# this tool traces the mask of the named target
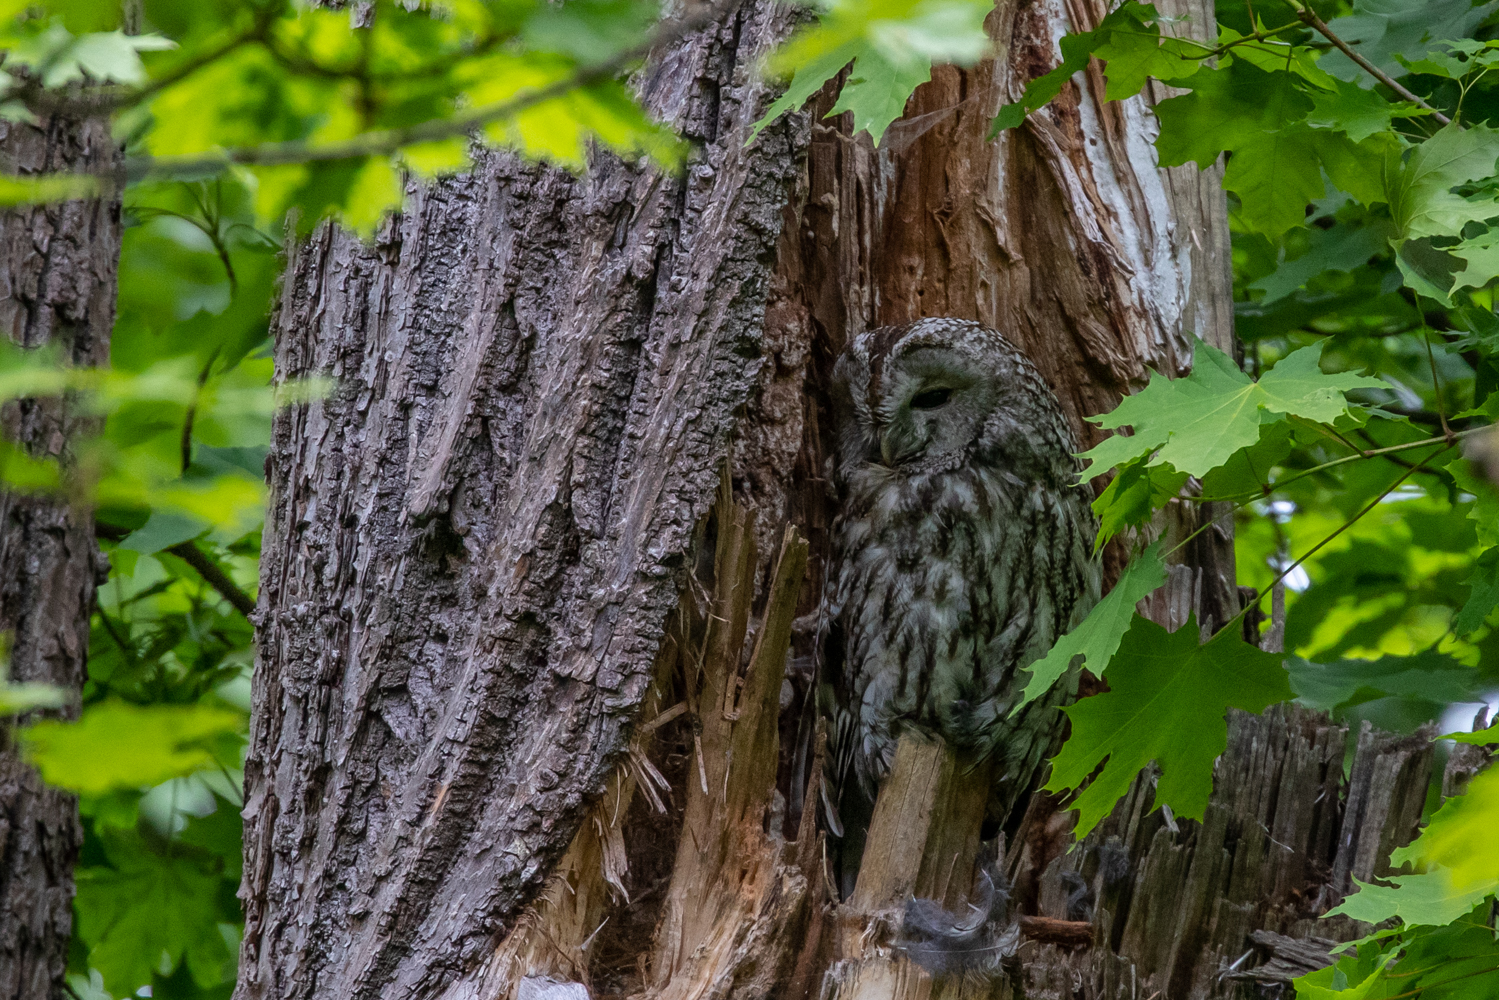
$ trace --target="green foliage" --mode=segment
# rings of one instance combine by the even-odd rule
[[[1478,671],[1447,654],[1428,649],[1409,656],[1383,656],[1376,659],[1341,659],[1319,664],[1296,656],[1288,659],[1286,664],[1297,701],[1312,709],[1330,712],[1335,718],[1355,724],[1366,719],[1385,731],[1409,732],[1430,721],[1437,720],[1454,703],[1482,702],[1493,681]]]
[[[1483,906],[1443,927],[1402,928],[1398,933],[1363,942],[1354,953],[1331,966],[1295,980],[1296,995],[1303,1000],[1389,1000],[1422,996],[1431,1000],[1487,1000],[1499,983],[1499,943],[1487,921],[1487,906]]]
[[[900,117],[913,90],[930,78],[931,64],[947,62],[968,66],[987,54],[991,45],[982,24],[993,5],[985,0],[834,0],[815,24],[803,30],[771,59],[771,70],[791,77],[787,91],[767,109],[765,117],[756,125],[755,134],[785,113],[799,108],[847,66],[850,73],[828,115],[853,112],[855,131],[864,130],[877,145],[891,122]]]
[[[1030,678],[1015,711],[1044,694],[1077,658],[1097,676],[1101,676],[1113,658],[1134,616],[1136,603],[1153,593],[1166,579],[1166,568],[1160,554],[1161,545],[1157,542],[1148,546],[1129,565],[1111,590],[1091,611],[1080,625],[1059,639],[1045,657],[1030,666]]]
[[[43,720],[24,731],[21,737],[29,760],[36,765],[48,783],[82,793],[99,794],[120,788],[145,788],[210,767],[237,764],[238,735],[244,727],[244,718],[237,712],[200,705],[162,705],[140,706],[110,700],[89,706],[75,724]]]
[[[1401,933],[1390,941],[1362,945],[1356,956],[1340,961],[1335,968],[1297,981],[1298,995],[1303,995],[1303,984],[1325,992],[1305,995],[1390,997],[1411,995],[1407,991],[1424,989],[1423,996],[1489,996],[1499,980],[1499,940],[1487,921],[1493,894],[1499,891],[1499,856],[1493,849],[1493,832],[1499,820],[1499,770],[1490,769],[1474,777],[1466,794],[1447,799],[1415,842],[1392,853],[1393,864],[1413,863],[1423,870],[1389,878],[1390,885],[1358,883],[1358,890],[1331,912],[1374,924],[1393,918],[1401,920]],[[1472,978],[1462,993],[1438,991],[1440,987]],[[1370,962],[1376,954],[1384,961]]]
[[[1470,595],[1461,608],[1453,624],[1454,631],[1461,635],[1469,635],[1482,626],[1492,611],[1499,606],[1499,548],[1489,548],[1482,553],[1475,562],[1473,574],[1465,583],[1470,589]]]
[[[1354,724],[1365,719],[1399,732],[1476,708],[1499,692],[1499,576],[1499,496],[1480,468],[1459,460],[1463,443],[1499,417],[1499,323],[1492,310],[1499,277],[1499,142],[1499,45],[1491,40],[1499,5],[1458,0],[1358,0],[1318,12],[1386,76],[1375,77],[1343,55],[1289,2],[1220,5],[1216,45],[1176,37],[1149,6],[1123,3],[1093,29],[1062,38],[1057,68],[1032,79],[1020,101],[1000,110],[995,129],[1013,128],[1061,93],[1093,57],[1101,61],[1110,101],[1137,93],[1148,76],[1171,85],[1179,95],[1157,103],[1161,165],[1226,163],[1224,185],[1231,195],[1237,328],[1246,345],[1245,369],[1220,352],[1201,346],[1190,377],[1158,377],[1096,423],[1117,433],[1086,453],[1088,476],[1112,476],[1095,504],[1105,540],[1146,522],[1172,498],[1229,505],[1236,513],[1239,579],[1256,587],[1256,600],[1285,587],[1286,674],[1247,645],[1243,672],[1260,680],[1235,691],[1242,674],[1224,669],[1242,626],[1236,618],[1199,645],[1193,628],[1166,636],[1155,626],[1132,627],[1106,664],[1110,689],[1070,709],[1074,734],[1053,763],[1052,790],[1076,788],[1080,834],[1098,822],[1150,760],[1162,768],[1157,799],[1190,816],[1207,802],[1213,758],[1223,749],[1222,711],[1236,697],[1250,711],[1289,696]],[[1351,896],[1343,911],[1372,922],[1397,917],[1404,923],[1337,965],[1297,981],[1299,996],[1489,996],[1499,967],[1484,901],[1495,889],[1491,850],[1476,838],[1499,824],[1488,773],[1440,810],[1416,845],[1396,857],[1421,867]],[[1091,619],[1037,665],[1046,677],[1075,656]],[[1127,565],[1121,583],[1176,551],[1152,547],[1148,560]]]
[[[91,968],[102,971],[102,986],[119,997],[134,994],[136,985],[151,982],[154,976],[185,966],[192,984],[203,990],[234,982],[238,938],[235,917],[223,912],[220,883],[224,874],[210,853],[189,843],[178,844],[178,855],[153,849],[139,838],[111,830],[101,839],[108,864],[85,867],[78,872],[78,936],[89,944],[87,959]]]
[[[1094,776],[1073,803],[1079,814],[1075,835],[1081,838],[1111,811],[1139,771],[1153,763],[1160,769],[1152,808],[1168,803],[1178,816],[1202,818],[1212,787],[1213,764],[1227,746],[1226,710],[1232,706],[1255,714],[1292,696],[1280,658],[1249,645],[1233,630],[1224,630],[1202,645],[1194,617],[1173,633],[1138,615],[1109,663],[1109,691],[1080,701],[1067,709],[1073,733],[1054,761],[1047,791],[1075,789]]]
[[[1294,352],[1256,382],[1241,371],[1232,359],[1210,345],[1199,341],[1190,375],[1174,380],[1155,374],[1146,389],[1125,398],[1113,412],[1089,419],[1110,430],[1130,425],[1135,432],[1131,436],[1114,435],[1081,456],[1092,464],[1083,473],[1087,477],[1151,454],[1147,466],[1168,465],[1177,471],[1200,477],[1222,466],[1235,454],[1258,443],[1264,425],[1292,416],[1330,424],[1348,413],[1343,394],[1354,389],[1383,387],[1379,380],[1351,374],[1326,375],[1319,368],[1320,349],[1308,347]]]
[[[1206,49],[1188,40],[1161,36],[1157,27],[1158,15],[1153,5],[1129,0],[1107,14],[1094,31],[1068,34],[1060,42],[1062,61],[1056,68],[1029,82],[1021,101],[1002,107],[995,120],[994,133],[1018,126],[1028,114],[1054,100],[1074,74],[1086,67],[1093,54],[1106,61],[1106,100],[1117,100],[1136,95],[1149,77],[1172,82],[1195,73]]]

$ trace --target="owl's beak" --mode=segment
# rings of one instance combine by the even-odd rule
[[[881,435],[880,442],[881,460],[883,465],[890,468],[894,468],[895,447],[890,434],[888,431]]]

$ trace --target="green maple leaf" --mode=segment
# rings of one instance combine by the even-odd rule
[[[1321,166],[1332,186],[1366,205],[1385,200],[1385,166],[1388,161],[1400,156],[1401,144],[1391,131],[1378,133],[1357,142],[1344,133],[1322,129],[1313,129],[1314,146]]]
[[[1234,217],[1249,230],[1275,238],[1287,230],[1304,223],[1307,205],[1324,194],[1325,188],[1319,157],[1320,135],[1304,125],[1292,125],[1276,130],[1259,132],[1252,138],[1238,143],[1224,173],[1223,187],[1239,196],[1240,206]]]
[[[1252,283],[1248,287],[1265,292],[1261,305],[1267,305],[1291,294],[1310,280],[1327,271],[1352,271],[1387,249],[1387,241],[1392,231],[1384,221],[1375,219],[1364,225],[1337,224],[1329,229],[1309,228],[1304,252],[1299,256],[1284,262],[1272,273]]]
[[[1390,877],[1393,887],[1359,883],[1359,889],[1328,914],[1344,914],[1368,923],[1377,923],[1394,916],[1409,924],[1448,924],[1469,912],[1477,903],[1499,890],[1499,854],[1493,850],[1493,831],[1499,824],[1499,770],[1490,768],[1475,777],[1464,794],[1447,798],[1415,841],[1392,852],[1391,864],[1398,865],[1414,862],[1429,869],[1416,874]]]
[[[1456,741],[1473,745],[1486,746],[1499,744],[1499,721],[1485,729],[1473,732],[1444,734],[1440,739],[1451,739]]]
[[[1138,615],[1109,666],[1109,691],[1085,699],[1066,709],[1073,733],[1054,761],[1047,791],[1058,792],[1079,787],[1103,763],[1103,768],[1072,804],[1080,812],[1075,836],[1081,838],[1108,814],[1141,770],[1155,761],[1161,772],[1152,808],[1166,803],[1181,817],[1202,818],[1211,792],[1214,763],[1227,747],[1226,710],[1232,707],[1255,713],[1293,696],[1280,657],[1246,644],[1236,628],[1228,628],[1200,646],[1195,616],[1174,633]]]
[[[916,88],[930,79],[930,63],[923,61],[892,62],[877,50],[867,49],[856,60],[852,71],[829,115],[852,111],[854,118],[854,131],[867,130],[876,146],[889,125],[903,115],[906,103]]]
[[[1465,583],[1470,589],[1470,595],[1453,622],[1453,631],[1459,635],[1467,635],[1478,629],[1495,607],[1499,607],[1499,548],[1489,548],[1481,554],[1475,564],[1473,573]]]
[[[902,115],[906,103],[917,86],[928,80],[933,63],[973,64],[989,51],[990,42],[982,24],[993,5],[979,0],[836,0],[815,25],[799,33],[773,58],[772,69],[792,75],[787,91],[768,108],[764,117],[755,124],[751,139],[782,114],[796,110],[852,62],[850,74],[829,114],[853,111],[857,129],[867,130],[877,146],[889,124]]]
[[[1447,252],[1465,262],[1464,268],[1453,276],[1453,284],[1450,291],[1466,287],[1483,288],[1499,274],[1499,231],[1492,230],[1448,248]]]
[[[1450,873],[1450,880],[1455,890],[1466,891],[1480,888],[1489,893],[1499,891],[1499,852],[1492,850],[1494,829],[1499,825],[1499,769],[1490,768],[1475,776],[1464,794],[1449,797],[1433,815],[1427,826],[1413,842],[1392,852],[1391,864],[1402,865],[1409,862],[1446,868]]]
[[[1190,40],[1161,35],[1157,21],[1159,16],[1154,6],[1130,0],[1108,14],[1093,31],[1068,33],[1059,42],[1062,60],[1054,69],[1030,81],[1020,101],[1002,107],[994,122],[994,133],[1020,125],[1026,115],[1052,101],[1070,79],[1096,55],[1103,62],[1106,81],[1105,101],[1115,101],[1138,94],[1148,78],[1174,82],[1198,72],[1204,47]]]
[[[1376,924],[1396,916],[1408,925],[1438,925],[1447,924],[1466,913],[1493,892],[1493,887],[1458,888],[1452,881],[1451,873],[1441,868],[1419,874],[1389,877],[1390,886],[1353,880],[1358,889],[1325,916],[1343,915],[1367,923]]]
[[[1419,699],[1444,705],[1454,702],[1480,700],[1485,681],[1479,672],[1442,653],[1427,650],[1410,656],[1383,656],[1377,659],[1344,659],[1326,663],[1314,663],[1298,657],[1287,658],[1286,665],[1298,702],[1315,710],[1332,712],[1336,717],[1347,709],[1372,700],[1388,697]]]
[[[1402,118],[1431,114],[1428,110],[1409,102],[1390,102],[1374,92],[1347,81],[1331,80],[1333,90],[1321,90],[1313,94],[1313,110],[1307,119],[1308,124],[1321,129],[1331,129],[1345,132],[1356,144],[1375,134],[1389,130],[1395,118]]]
[[[1138,601],[1148,596],[1166,581],[1166,567],[1160,554],[1161,542],[1157,541],[1146,548],[1128,565],[1112,589],[1090,612],[1082,623],[1059,639],[1046,655],[1028,668],[1030,675],[1021,700],[1012,714],[1047,691],[1068,669],[1076,657],[1096,676],[1103,676],[1130,625]]]
[[[1351,92],[1364,93],[1349,83],[1350,93],[1335,89],[1340,83],[1309,65],[1287,71],[1274,63],[1238,58],[1225,68],[1204,68],[1178,85],[1192,88],[1192,93],[1161,102],[1156,109],[1162,128],[1156,143],[1163,167],[1194,161],[1204,168],[1215,162],[1221,152],[1232,153],[1222,184],[1240,198],[1239,221],[1249,229],[1274,237],[1305,222],[1305,206],[1325,194],[1324,172],[1334,185],[1366,204],[1384,198],[1383,166],[1387,157],[1398,154],[1392,136],[1372,126],[1378,116]],[[1317,86],[1312,89],[1320,104],[1307,95],[1309,80]]]
[[[1133,426],[1133,436],[1114,435],[1080,457],[1092,463],[1082,474],[1087,477],[1155,451],[1149,465],[1167,464],[1178,471],[1199,477],[1226,463],[1235,453],[1260,441],[1261,425],[1292,415],[1319,422],[1331,422],[1349,411],[1342,393],[1354,389],[1386,386],[1381,380],[1349,373],[1327,375],[1319,369],[1320,346],[1310,346],[1291,353],[1255,383],[1229,357],[1205,342],[1198,342],[1190,375],[1172,381],[1156,373],[1143,391],[1125,398],[1113,412],[1089,419],[1108,429]]]
[[[1095,553],[1101,550],[1107,541],[1126,527],[1141,525],[1148,521],[1154,511],[1162,508],[1178,494],[1188,477],[1167,466],[1148,467],[1143,460],[1136,460],[1123,467],[1091,506],[1100,519],[1100,528],[1094,546]]]
[[[1468,516],[1475,524],[1479,543],[1486,547],[1499,546],[1499,492],[1488,479],[1466,462],[1454,462],[1446,467],[1459,489],[1473,496],[1474,501]]]
[[[172,971],[185,957],[199,986],[217,986],[233,957],[217,926],[220,876],[189,859],[162,856],[146,848],[135,835],[116,831],[106,838],[105,848],[112,866],[85,867],[77,873],[78,891],[76,901],[79,940],[88,948],[88,964],[101,972],[106,989],[118,997],[134,996],[139,987],[151,984],[153,973]]]
[[[1328,26],[1333,33],[1379,69],[1399,78],[1404,72],[1397,59],[1401,56],[1412,59],[1422,58],[1430,53],[1434,40],[1461,38],[1469,35],[1494,9],[1493,3],[1474,4],[1471,0],[1359,0],[1353,4],[1353,14],[1331,20]],[[1365,71],[1340,51],[1332,51],[1323,56],[1319,63],[1325,71],[1346,80],[1370,80]]]
[[[1313,106],[1293,74],[1285,72],[1266,72],[1238,59],[1224,69],[1203,68],[1178,84],[1192,89],[1191,93],[1163,101],[1155,108],[1162,127],[1156,143],[1162,166],[1172,166],[1194,161],[1204,168],[1214,163],[1223,151],[1237,152],[1252,147],[1261,152],[1266,138],[1303,119]]]
[[[1480,124],[1464,128],[1454,124],[1445,127],[1415,148],[1403,164],[1396,161],[1389,167],[1387,198],[1391,213],[1401,237],[1407,239],[1428,236],[1457,236],[1470,221],[1499,215],[1499,199],[1492,192],[1471,199],[1453,191],[1456,187],[1493,178],[1499,154],[1499,131]]]

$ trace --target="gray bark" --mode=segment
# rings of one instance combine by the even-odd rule
[[[763,306],[802,136],[787,122],[744,145],[767,100],[754,61],[788,32],[793,12],[748,2],[725,22],[678,44],[645,73],[645,102],[699,147],[680,178],[600,154],[582,178],[493,153],[472,174],[413,191],[407,210],[369,245],[328,226],[292,254],[275,326],[278,379],[317,374],[336,380],[329,398],[285,412],[275,424],[261,582],[254,719],[246,780],[246,926],[238,998],[429,996],[473,971],[545,879],[617,760],[680,585],[694,529],[709,507],[734,423],[764,363]]]
[[[0,326],[12,342],[28,348],[58,345],[65,363],[81,366],[107,365],[121,233],[119,196],[0,211]],[[10,632],[10,680],[55,684],[73,693],[61,715],[76,717],[77,693],[83,683],[96,576],[104,570],[94,538],[92,516],[84,506],[49,497],[0,491],[0,631]],[[0,751],[0,996],[40,999],[61,996],[72,921],[73,865],[81,839],[75,797],[47,786],[12,746],[7,728]],[[105,123],[51,118],[35,126],[0,121],[0,172],[10,174],[82,169],[110,163],[119,156]],[[93,425],[63,398],[13,400],[0,408],[0,434],[33,456],[69,459],[69,443]]]

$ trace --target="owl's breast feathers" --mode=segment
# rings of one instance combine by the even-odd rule
[[[977,454],[969,465],[929,475],[902,475],[872,464],[847,472],[844,512],[834,531],[835,605],[845,642],[841,697],[854,731],[854,745],[843,748],[862,787],[870,797],[889,768],[902,724],[937,733],[959,748],[985,756],[998,750],[1006,770],[1025,770],[1050,740],[1052,721],[1044,734],[1035,731],[1039,721],[1031,710],[1009,719],[1024,683],[1018,671],[1043,655],[1098,597],[1097,566],[1090,554],[1095,522],[1081,490],[1035,469],[1014,470]],[[1058,691],[1039,707],[1044,710],[1072,691]]]

